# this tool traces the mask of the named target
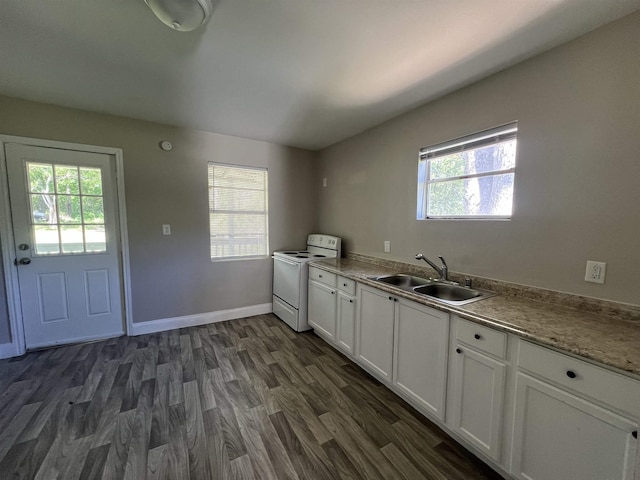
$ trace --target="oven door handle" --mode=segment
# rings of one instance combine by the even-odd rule
[[[281,261],[288,264],[293,266],[297,266],[299,264],[296,262],[290,261],[285,259],[281,257],[272,256],[271,258],[278,261]]]

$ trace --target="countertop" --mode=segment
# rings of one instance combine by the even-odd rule
[[[346,277],[387,292],[440,310],[456,314],[461,317],[505,331],[516,334],[540,344],[553,347],[635,375],[640,377],[640,323],[566,307],[559,305],[510,296],[499,295],[462,306],[445,305],[429,298],[393,287],[371,279],[376,276],[399,273],[383,266],[345,258],[313,262],[309,265]]]

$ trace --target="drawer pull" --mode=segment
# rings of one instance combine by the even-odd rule
[[[347,283],[343,283],[343,286],[346,287],[347,287]]]
[[[461,354],[462,352],[462,350],[460,348],[456,348],[456,353]]]
[[[335,295],[335,291],[331,291],[332,296],[334,293]]]
[[[482,338],[481,335],[476,333],[475,335],[474,333],[474,337],[476,340],[480,340]]]
[[[322,275],[319,274],[318,276],[319,278],[323,278]]]
[[[638,432],[636,431],[634,431],[633,430],[632,435],[636,440],[637,438],[637,436]]]
[[[350,298],[349,303],[353,303],[353,300],[351,299]]]
[[[576,378],[577,375],[576,374],[574,371],[568,370],[566,373],[567,377],[571,378],[572,379]]]

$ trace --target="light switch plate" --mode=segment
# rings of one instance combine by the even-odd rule
[[[585,281],[595,283],[604,284],[606,271],[606,262],[591,261],[587,261],[585,276]]]
[[[384,241],[384,251],[385,253],[389,253],[390,251],[390,241],[386,240],[388,241]]]
[[[171,235],[171,226],[168,224],[163,224],[162,227],[162,231],[163,235]]]

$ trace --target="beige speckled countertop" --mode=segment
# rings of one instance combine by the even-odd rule
[[[314,262],[309,265],[332,272],[404,298],[438,309],[456,314],[461,317],[494,327],[501,330],[517,334],[541,344],[549,346],[640,376],[640,323],[554,304],[513,296],[499,295],[462,306],[451,306],[433,301],[424,296],[405,291],[370,279],[372,277],[399,272],[382,265],[373,264],[346,258]]]

